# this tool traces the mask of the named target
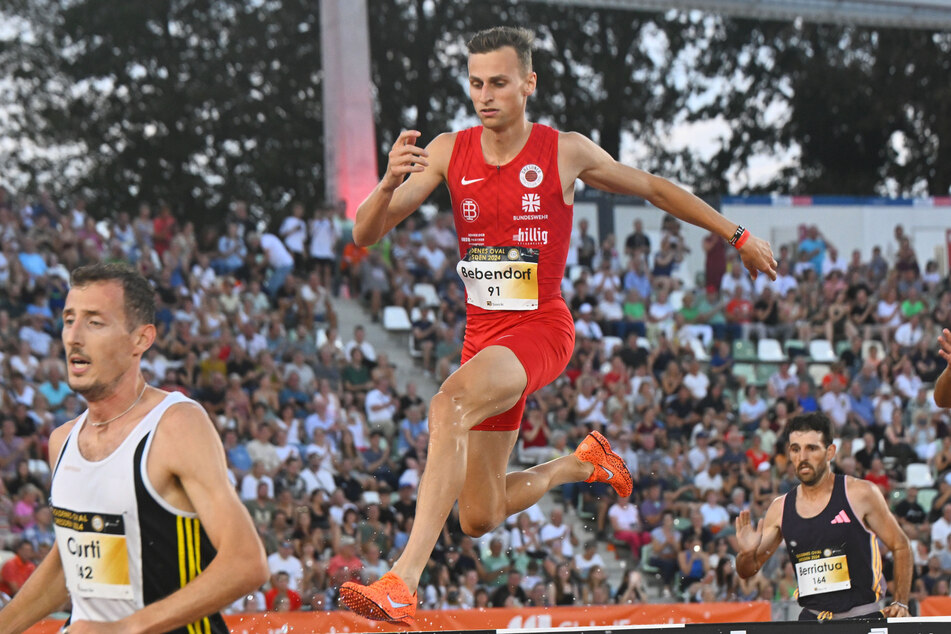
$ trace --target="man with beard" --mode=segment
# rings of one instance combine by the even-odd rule
[[[249,516],[228,481],[224,450],[213,423],[195,401],[148,386],[140,371],[141,357],[156,339],[154,291],[146,279],[123,264],[95,264],[74,270],[63,313],[63,337],[69,387],[87,400],[88,410],[52,433],[48,447],[52,470],[51,497],[56,543],[15,597],[0,613],[0,632],[21,632],[71,600],[71,616],[63,632],[195,631],[228,632],[217,610],[256,589],[268,578],[264,552]]]
[[[830,419],[820,412],[793,417],[788,424],[788,455],[800,482],[797,487],[772,502],[763,520],[754,529],[748,510],[740,513],[735,522],[739,551],[735,568],[742,578],[752,577],[785,540],[788,554],[796,573],[801,621],[822,621],[834,619],[882,620],[886,617],[909,617],[908,604],[913,566],[909,540],[890,511],[878,487],[870,482],[832,473],[830,465],[836,453]],[[894,558],[893,601],[882,609],[879,604],[886,591],[878,540],[887,546]]]

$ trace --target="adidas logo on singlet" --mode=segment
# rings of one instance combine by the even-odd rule
[[[835,517],[831,522],[831,524],[839,524],[852,523],[845,511],[841,510]]]

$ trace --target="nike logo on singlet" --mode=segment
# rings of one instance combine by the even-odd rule
[[[612,479],[614,477],[614,473],[608,469],[602,466],[603,471],[608,474],[608,480]]]
[[[485,177],[473,179],[468,179],[464,176],[461,180],[461,185],[465,186],[474,183],[484,180],[485,180]]]

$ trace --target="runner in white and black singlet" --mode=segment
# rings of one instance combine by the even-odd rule
[[[755,529],[751,523],[749,511],[742,511],[736,520],[736,533],[740,548],[736,563],[737,573],[745,579],[754,575],[785,539],[788,556],[794,567],[798,586],[796,596],[801,607],[800,620],[862,619],[879,620],[885,617],[909,616],[908,604],[913,566],[909,540],[890,511],[880,489],[870,482],[832,473],[830,464],[836,453],[830,420],[823,413],[811,413],[792,418],[787,425],[789,459],[795,468],[801,484],[788,493],[775,499]],[[883,609],[880,603],[886,591],[880,544],[884,544],[892,553],[894,564],[893,601]]]
[[[52,468],[51,497],[56,543],[12,601],[0,613],[0,633],[20,633],[70,601],[72,610],[63,634],[121,632],[223,633],[229,631],[217,610],[263,585],[268,573],[263,547],[249,515],[228,480],[225,454],[217,431],[202,406],[187,398],[148,386],[140,370],[140,359],[156,339],[154,290],[143,276],[123,264],[94,264],[73,270],[63,312],[63,339],[69,388],[85,397],[89,407],[81,416],[53,430],[48,451]]]

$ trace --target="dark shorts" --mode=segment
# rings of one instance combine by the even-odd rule
[[[518,402],[510,409],[503,413],[489,418],[472,429],[482,431],[509,431],[519,429],[527,396],[555,380],[564,370],[573,353],[575,334],[574,324],[570,311],[561,298],[540,304],[538,309],[531,311],[492,311],[468,315],[461,359],[463,364],[485,348],[495,345],[506,347],[514,353],[525,370],[527,377],[527,385]]]

